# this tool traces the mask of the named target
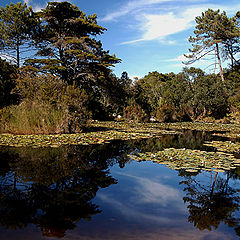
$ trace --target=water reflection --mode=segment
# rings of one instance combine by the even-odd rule
[[[105,156],[95,156],[95,149],[87,148],[68,147],[59,149],[13,149],[1,152],[0,193],[0,224],[6,228],[16,229],[24,227],[31,223],[39,226],[44,236],[53,237],[63,237],[67,229],[74,229],[75,223],[83,219],[90,220],[91,216],[101,212],[98,206],[91,202],[99,188],[104,188],[117,183],[116,179],[110,176],[108,168],[111,163],[104,160]]]
[[[187,206],[189,213],[188,221],[192,223],[200,230],[204,230],[206,229],[210,231],[213,229],[217,229],[222,222],[226,224],[235,230],[237,236],[240,236],[240,217],[238,212],[240,207],[240,199],[239,194],[240,190],[240,186],[231,186],[229,183],[231,178],[239,178],[236,171],[229,171],[224,174],[220,175],[216,172],[211,172],[205,173],[205,178],[203,179],[196,176],[190,176],[190,174],[183,171],[179,175],[184,177],[184,180],[179,183],[185,185],[184,191],[186,195],[183,199]]]
[[[55,238],[65,238],[67,230],[76,231],[84,228],[85,239],[107,239],[106,233],[101,232],[101,238],[90,237],[105,221],[104,214],[108,213],[110,219],[119,219],[119,221],[112,221],[108,227],[108,232],[113,231],[115,235],[112,239],[120,239],[123,231],[127,240],[126,232],[129,228],[126,224],[131,226],[132,231],[139,232],[149,231],[157,234],[150,239],[159,239],[162,230],[170,234],[166,229],[179,228],[193,233],[196,229],[203,230],[218,229],[222,222],[235,230],[236,235],[240,236],[240,219],[238,213],[240,202],[239,194],[240,186],[232,184],[239,180],[240,169],[225,174],[211,173],[188,173],[183,170],[177,172],[149,162],[147,166],[142,163],[133,163],[134,167],[130,164],[129,153],[141,151],[158,151],[168,147],[208,150],[213,149],[202,145],[204,140],[208,140],[212,137],[203,132],[186,131],[180,135],[168,135],[160,138],[129,141],[114,141],[110,144],[90,146],[67,146],[60,148],[44,148],[40,149],[24,148],[0,148],[0,225],[7,229],[13,230],[27,228],[31,224],[39,228],[43,236]],[[188,222],[195,226],[195,230],[184,222],[186,211],[188,215]],[[117,210],[131,218],[131,223],[118,214]],[[107,188],[107,192],[102,192],[102,188]],[[141,239],[138,235],[131,239]],[[151,227],[149,227],[148,221],[151,221]],[[180,220],[176,222],[178,216]],[[115,230],[120,227],[119,231]]]

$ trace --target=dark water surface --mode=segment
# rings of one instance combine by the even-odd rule
[[[190,239],[229,239],[238,239],[240,235],[240,169],[222,173],[209,172],[189,173],[183,170],[176,171],[159,164],[148,162],[137,162],[130,159],[129,154],[137,152],[156,151],[169,147],[208,150],[215,150],[202,145],[203,141],[211,139],[210,133],[187,131],[183,134],[166,136],[161,138],[129,141],[114,141],[110,144],[90,146],[70,146],[58,148],[44,148],[40,149],[22,148],[0,148],[0,240],[61,239],[95,240],[99,239],[110,240],[127,240]]]

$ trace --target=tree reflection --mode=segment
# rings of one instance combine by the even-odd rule
[[[0,224],[6,228],[17,229],[25,227],[29,224],[34,224],[40,228],[44,236],[53,237],[64,237],[67,230],[74,229],[77,223],[82,220],[91,220],[92,216],[101,212],[98,206],[93,203],[93,199],[100,188],[105,188],[118,182],[109,174],[109,168],[115,164],[122,168],[129,160],[129,154],[132,152],[143,151],[157,151],[169,147],[176,147],[187,146],[192,147],[201,146],[204,135],[199,136],[200,132],[194,132],[189,136],[188,131],[186,134],[178,135],[168,135],[153,139],[139,139],[128,141],[114,141],[110,144],[86,146],[67,146],[59,148],[0,148]],[[195,184],[188,178],[189,190]],[[189,205],[193,206],[194,202]],[[194,146],[191,142],[195,142]]]
[[[34,224],[40,227],[43,235],[49,237],[64,237],[67,230],[75,228],[76,224],[82,219],[90,221],[92,216],[101,212],[98,206],[92,203],[92,200],[95,196],[99,188],[105,188],[118,182],[109,174],[109,167],[117,162],[116,158],[112,157],[120,150],[112,145],[109,150],[106,145],[96,147],[70,147],[46,149],[6,149],[6,151],[1,151],[0,160],[0,224],[6,228],[17,229],[25,227],[29,224]],[[121,165],[125,161],[120,157]]]
[[[184,191],[186,192],[186,196],[183,199],[185,203],[188,203],[189,216],[188,221],[192,223],[200,230],[204,230],[206,229],[210,231],[213,229],[217,229],[222,222],[226,224],[230,227],[234,229],[237,235],[240,236],[240,219],[237,215],[240,205],[239,190],[229,186],[229,181],[233,176],[232,172],[227,172],[223,175],[219,176],[219,174],[214,172],[204,173],[209,180],[207,183],[202,180],[197,180],[197,176],[191,176],[191,174],[185,174],[183,170],[180,175],[184,176],[185,180],[179,183],[185,185]]]

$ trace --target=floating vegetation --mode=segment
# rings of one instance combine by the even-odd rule
[[[230,131],[235,134],[240,133],[240,125],[228,124],[197,123],[137,123],[115,122],[95,122],[97,121],[91,123],[91,126],[95,129],[100,129],[100,131],[84,133],[72,134],[50,135],[22,135],[4,134],[0,134],[0,146],[27,147],[27,146],[36,148],[39,147],[58,147],[62,145],[79,145],[100,144],[107,143],[112,140],[127,140],[145,138],[159,137],[165,134],[182,134],[182,130],[188,129],[192,130],[213,131]]]
[[[72,134],[50,135],[20,135],[4,134],[0,135],[0,145],[4,146],[23,147],[29,146],[34,147],[58,147],[62,145],[80,145],[99,144],[106,143],[112,140],[119,139],[126,140],[131,139],[146,138],[150,136],[147,134],[135,133],[131,133],[119,132],[112,130],[114,131],[103,131],[87,133]]]
[[[172,131],[159,130],[154,132],[145,129],[144,131],[129,128],[125,130],[122,129],[120,130],[117,129],[105,131],[101,131],[86,133],[71,134],[49,135],[24,135],[2,134],[0,136],[0,146],[25,147],[29,146],[34,148],[41,147],[58,147],[62,145],[79,145],[100,144],[107,143],[112,140],[125,140],[155,137],[164,134],[176,134]]]
[[[211,141],[209,142],[210,141],[204,143],[205,146],[215,147],[218,151],[224,152],[237,153],[239,153],[240,151],[240,143],[236,143],[229,141]]]
[[[224,133],[213,133],[213,136],[217,136],[231,138],[240,138],[240,133],[238,132],[228,132]]]
[[[189,122],[167,123],[137,123],[115,122],[94,122],[93,126],[104,127],[105,127],[117,129],[133,129],[137,131],[145,131],[143,130],[152,131],[156,131],[156,132],[162,129],[169,129],[174,131],[179,130],[187,130],[210,131],[227,132],[231,132],[231,134],[240,134],[240,124],[231,124],[215,123],[211,123]]]
[[[240,159],[235,158],[232,154],[225,153],[219,152],[209,152],[197,150],[185,149],[179,149],[170,148],[159,151],[155,153],[148,152],[129,155],[130,158],[137,161],[151,161],[155,162],[159,164],[163,164],[172,169],[178,170],[183,169],[188,172],[199,172],[200,170],[222,172],[228,170],[234,169],[238,166],[240,166]]]

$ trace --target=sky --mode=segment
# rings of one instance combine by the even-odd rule
[[[216,10],[226,11],[227,15],[231,17],[240,9],[240,0],[142,0],[71,0],[70,2],[77,5],[84,13],[91,15],[96,13],[98,17],[98,24],[108,29],[104,34],[99,37],[103,44],[103,48],[110,51],[111,54],[116,54],[122,61],[113,68],[114,73],[119,77],[123,71],[128,72],[128,75],[132,78],[136,77],[140,78],[152,71],[157,71],[163,73],[175,72],[179,73],[185,65],[181,62],[185,60],[184,55],[188,53],[191,45],[188,41],[189,36],[193,35],[195,24],[195,17],[201,15],[201,13],[209,8]],[[46,7],[48,0],[23,0],[36,11]],[[202,68],[205,72],[214,72],[213,68],[207,68],[210,60],[202,60],[195,63],[191,66]],[[21,0],[0,0],[2,7],[7,4],[19,2]],[[216,60],[211,59],[211,63]]]

